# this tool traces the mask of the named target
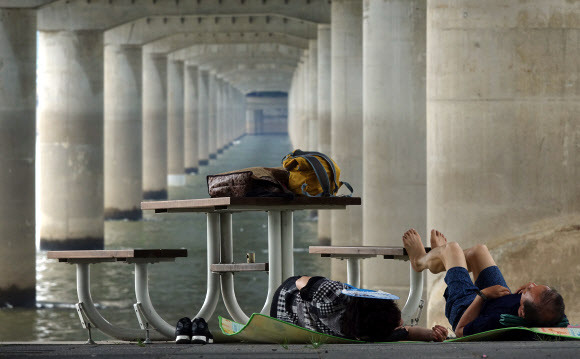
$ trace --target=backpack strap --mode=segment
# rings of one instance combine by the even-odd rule
[[[313,151],[303,151],[298,149],[293,152],[294,157],[303,157],[307,155],[317,156],[322,158],[326,161],[329,166],[331,170],[334,184],[335,192],[339,191],[338,190],[339,186],[336,181],[336,170],[333,161],[326,155],[322,153]],[[349,184],[347,187],[351,190],[351,195],[353,191]]]
[[[305,159],[310,165],[314,171],[320,184],[322,188],[322,193],[318,195],[314,196],[310,195],[309,193],[305,191],[306,183],[302,184],[302,193],[310,197],[318,197],[322,196],[327,197],[331,195],[330,190],[330,182],[327,174],[322,164],[316,157],[309,155],[294,156],[297,157],[301,157]]]
[[[347,182],[341,182],[340,181],[341,185],[345,185],[350,191],[350,194],[346,197],[351,197],[353,195],[354,191],[351,185]]]

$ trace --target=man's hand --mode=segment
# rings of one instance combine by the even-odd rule
[[[533,282],[528,282],[517,289],[516,292],[518,294],[522,293],[523,291],[532,285],[534,286],[537,285]]]
[[[495,285],[490,287],[486,288],[481,291],[487,298],[492,299],[502,297],[506,295],[511,294],[508,288],[504,287],[500,285]]]
[[[441,342],[445,340],[447,338],[448,332],[446,328],[440,325],[435,325],[432,329],[432,340],[436,342]]]

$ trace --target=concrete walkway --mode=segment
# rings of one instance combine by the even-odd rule
[[[131,343],[105,342],[95,345],[88,345],[81,343],[0,343],[0,358],[52,357],[77,358],[170,358],[179,357],[214,358],[348,358],[362,359],[367,358],[467,358],[471,359],[482,358],[520,358],[524,359],[545,358],[555,358],[560,359],[580,357],[580,341],[537,341],[533,342],[487,342],[465,343],[415,343],[344,345],[331,344],[315,347],[307,345],[239,344],[181,345],[170,343],[156,343],[148,345]]]

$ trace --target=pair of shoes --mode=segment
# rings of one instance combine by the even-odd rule
[[[193,343],[200,344],[213,343],[213,336],[209,330],[208,326],[206,322],[203,318],[196,318],[192,321],[189,317],[184,317],[177,322],[175,335],[176,339],[175,340],[177,344],[188,344]]]

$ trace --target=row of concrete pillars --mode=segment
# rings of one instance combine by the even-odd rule
[[[103,219],[141,218],[140,201],[144,199],[167,199],[167,187],[185,185],[185,173],[196,173],[198,166],[213,158],[235,138],[242,135],[245,127],[245,96],[207,69],[182,61],[175,61],[162,54],[144,53],[139,46],[103,46],[98,32],[55,33],[39,32],[40,63],[38,70],[39,101],[38,108],[41,225],[40,230],[41,249],[103,248]]]
[[[166,199],[168,186],[184,186],[186,173],[194,173],[244,133],[246,125],[245,95],[221,78],[214,71],[186,61],[177,61],[163,54],[145,52],[138,46],[103,46],[103,31],[83,31],[37,32],[35,12],[26,10],[0,10],[0,81],[2,89],[0,101],[0,242],[3,248],[0,255],[0,303],[26,306],[34,304],[35,282],[35,211],[39,211],[42,219],[39,230],[41,249],[102,249],[104,245],[104,219],[137,219],[141,217],[140,202],[144,199]],[[35,210],[35,178],[39,183],[40,207]],[[39,174],[35,170],[36,160],[39,164]]]
[[[319,238],[334,245],[401,245],[402,234],[409,228],[417,228],[427,245],[430,228],[437,228],[466,248],[478,243],[486,243],[498,256],[498,264],[512,271],[505,275],[520,286],[534,265],[527,262],[528,267],[511,265],[513,257],[499,255],[516,245],[524,251],[534,250],[543,239],[552,238],[554,233],[566,233],[580,222],[580,172],[580,121],[578,115],[580,95],[580,8],[577,3],[565,1],[482,2],[433,0],[424,1],[332,1],[332,27],[319,27],[318,39],[311,42],[294,75],[289,97],[289,132],[295,147],[329,153],[342,169],[342,178],[354,185],[355,195],[363,197],[361,208],[319,214]],[[380,259],[368,259],[363,264],[363,287],[392,291],[405,299],[408,291],[409,266]],[[445,286],[441,276],[428,276],[429,322],[444,323],[442,290]],[[550,273],[539,273],[557,287],[569,280],[555,266]],[[332,279],[345,280],[346,263],[333,261]]]

